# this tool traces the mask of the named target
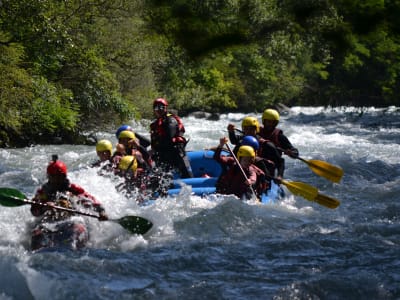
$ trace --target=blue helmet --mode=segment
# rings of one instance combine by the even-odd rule
[[[123,131],[133,131],[132,127],[128,125],[121,125],[117,130],[115,134],[117,139],[119,138],[119,134]]]
[[[241,143],[241,146],[248,145],[246,146],[251,146],[256,152],[259,148],[259,143],[257,139],[253,136],[247,135],[248,136],[244,136]]]

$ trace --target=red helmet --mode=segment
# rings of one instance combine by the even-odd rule
[[[52,160],[54,161],[50,162],[47,168],[47,174],[52,175],[58,175],[62,174],[63,175],[67,175],[67,168],[64,162],[56,160]]]
[[[154,100],[153,105],[153,107],[162,105],[163,106],[167,107],[168,106],[168,102],[163,98],[156,98],[158,99]]]

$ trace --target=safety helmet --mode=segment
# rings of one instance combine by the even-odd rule
[[[251,146],[256,152],[259,148],[259,143],[256,137],[248,135],[246,136],[244,136],[241,143],[242,146]]]
[[[96,151],[100,152],[109,151],[111,154],[112,152],[112,143],[108,140],[103,139],[103,140],[98,141],[96,145]]]
[[[262,119],[263,123],[265,121],[263,120],[279,121],[280,117],[280,116],[277,110],[273,109],[267,109],[263,112]]]
[[[53,159],[53,161],[51,161],[47,167],[47,174],[50,175],[67,175],[67,167],[64,162],[60,161],[56,159]]]
[[[166,107],[168,106],[168,102],[163,98],[158,98],[156,99],[155,99],[153,103],[153,107],[157,106],[161,106],[161,105]]]
[[[254,117],[248,116],[249,117],[245,117],[242,121],[242,130],[245,127],[256,127],[256,132],[259,132],[259,124],[258,120]]]
[[[119,135],[122,131],[133,131],[132,127],[128,125],[121,125],[117,130],[115,134],[117,139],[118,139]]]
[[[242,157],[250,157],[255,158],[255,149],[254,151],[253,147],[246,145],[242,146],[240,146],[238,151],[237,153],[237,157],[239,161]]]
[[[118,165],[118,169],[125,171],[132,170],[134,173],[137,169],[137,161],[135,157],[131,155],[127,155],[122,157]]]
[[[136,137],[133,131],[125,130],[123,131],[121,131],[118,137],[118,139],[124,138],[135,139]]]

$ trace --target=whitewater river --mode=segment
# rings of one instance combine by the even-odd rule
[[[13,207],[0,207],[0,299],[291,299],[400,299],[400,108],[360,109],[350,108],[332,109],[295,107],[287,114],[282,116],[280,126],[305,159],[319,159],[342,167],[345,174],[340,184],[334,184],[314,174],[305,163],[286,157],[286,179],[305,182],[316,187],[323,193],[341,201],[341,206],[333,210],[290,194],[277,204],[261,205],[251,202],[242,202],[232,197],[212,196],[205,198],[190,195],[190,188],[185,189],[181,195],[157,201],[152,205],[141,207],[117,193],[111,180],[97,175],[95,170],[87,167],[96,157],[94,147],[66,145],[58,146],[40,146],[18,149],[0,149],[0,186],[17,188],[31,198],[38,186],[45,182],[45,169],[52,154],[56,153],[68,164],[70,180],[83,186],[103,203],[110,217],[117,218],[127,215],[140,215],[153,221],[155,227],[145,236],[131,235],[114,222],[101,222],[88,217],[91,239],[88,249],[76,252],[68,251],[33,253],[29,250],[30,229],[34,221],[27,206]],[[190,140],[187,150],[197,150],[218,145],[219,138],[226,134],[227,123],[233,123],[239,127],[244,114],[228,114],[215,121],[191,117],[183,118]],[[113,132],[99,132],[98,137],[116,141]],[[140,133],[148,136],[146,124],[133,124]]]

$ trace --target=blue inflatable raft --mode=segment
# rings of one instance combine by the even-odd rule
[[[183,185],[191,186],[192,192],[193,194],[201,196],[215,193],[216,190],[215,185],[222,171],[221,165],[213,159],[214,151],[212,150],[200,150],[198,151],[188,151],[187,155],[190,162],[194,178],[188,178],[184,179],[180,178],[175,173],[173,188],[168,190],[168,195],[174,195],[179,194]],[[282,196],[283,190],[279,186],[272,182],[271,188],[262,195],[262,203],[271,203],[276,201]],[[228,155],[230,152],[224,151],[221,155]]]

